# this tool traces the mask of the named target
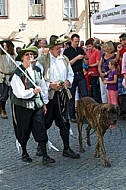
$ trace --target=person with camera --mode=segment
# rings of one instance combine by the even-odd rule
[[[72,97],[69,102],[69,114],[71,122],[77,122],[76,116],[75,113],[75,99],[76,87],[78,87],[79,93],[79,97],[83,97],[88,95],[88,92],[86,80],[84,75],[83,72],[82,64],[84,59],[87,59],[86,53],[84,51],[81,47],[78,47],[80,39],[79,35],[77,34],[73,34],[71,37],[71,46],[68,48],[64,50],[64,55],[66,55],[70,62],[72,69],[74,73],[74,78],[71,89],[70,90]]]

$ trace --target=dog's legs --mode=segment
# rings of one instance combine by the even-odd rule
[[[96,129],[97,133],[97,141],[95,149],[95,153],[94,156],[98,158],[99,157],[100,157],[99,142],[99,135],[100,135],[98,131],[98,125],[97,127],[97,131]]]
[[[87,142],[88,146],[91,146],[90,135],[91,126],[89,124],[86,129],[87,138]]]
[[[79,140],[80,152],[84,152],[85,151],[82,144],[82,131],[83,121],[83,117],[79,117],[78,119],[77,117],[77,123],[79,135]]]
[[[98,138],[96,147],[95,151],[95,155],[98,155],[99,150],[99,146],[101,150],[101,155],[103,159],[104,165],[106,167],[110,167],[111,165],[106,156],[105,147],[104,146],[103,137],[104,135],[101,131],[99,127],[97,127],[97,138]]]
[[[97,138],[97,144],[96,145],[95,152],[94,156],[98,158],[99,157],[100,157],[99,144],[99,140]]]
[[[100,152],[99,147],[100,149],[99,144],[99,138],[97,133],[97,142],[95,150],[95,155],[93,156],[98,157],[100,157]],[[102,133],[104,137],[105,132],[106,131],[102,132]]]

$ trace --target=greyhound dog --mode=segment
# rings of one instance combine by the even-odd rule
[[[111,165],[106,156],[106,154],[104,144],[103,137],[106,131],[109,127],[109,126],[114,124],[115,125],[117,121],[118,112],[119,112],[118,106],[110,104],[100,104],[90,97],[85,97],[81,99],[80,99],[78,103],[77,110],[77,121],[79,136],[79,141],[80,151],[83,152],[84,150],[82,143],[82,129],[83,121],[84,117],[86,119],[88,123],[88,127],[86,128],[87,138],[87,143],[90,147],[91,146],[90,137],[90,131],[92,127],[96,132],[97,134],[97,141],[95,151],[95,157],[99,157],[100,155],[100,149],[104,164],[104,166],[108,167],[112,166]]]

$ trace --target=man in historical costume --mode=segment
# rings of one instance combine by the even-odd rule
[[[68,88],[71,87],[73,80],[74,75],[71,66],[67,57],[62,55],[61,53],[62,45],[65,41],[58,38],[58,36],[52,35],[50,38],[49,46],[48,44],[46,47],[49,48],[49,52],[43,56],[39,58],[38,57],[38,62],[36,64],[41,67],[44,77],[44,78],[49,89],[49,102],[47,105],[47,113],[45,116],[45,121],[46,129],[49,129],[52,125],[54,119],[55,121],[56,126],[60,129],[60,135],[62,139],[64,148],[63,151],[63,156],[68,157],[75,159],[80,157],[80,155],[76,153],[70,148],[69,141],[69,135],[70,125],[68,117],[68,102],[70,97],[70,93]],[[42,155],[38,152],[37,150],[37,155]]]

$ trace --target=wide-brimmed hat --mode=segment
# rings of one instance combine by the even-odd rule
[[[33,52],[34,54],[35,59],[38,55],[38,48],[35,46],[31,46],[27,48],[23,48],[19,51],[18,56],[21,58],[25,53],[29,52]]]
[[[4,39],[0,41],[0,43],[2,46],[4,42],[5,43],[8,45],[12,46],[14,49],[14,45],[12,41],[8,39]]]
[[[53,47],[53,46],[62,44],[67,41],[69,40],[65,39],[62,39],[55,35],[52,35],[49,40],[49,44],[44,47],[48,48]]]

